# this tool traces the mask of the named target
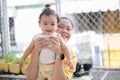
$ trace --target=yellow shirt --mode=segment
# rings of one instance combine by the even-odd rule
[[[68,80],[71,80],[72,76],[76,69],[77,59],[77,57],[75,53],[71,51],[72,60],[73,60],[74,69],[70,69],[67,58],[64,59],[64,69],[68,78]]]

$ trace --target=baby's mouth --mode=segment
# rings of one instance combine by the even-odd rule
[[[51,30],[46,30],[46,32],[50,33],[51,32],[53,31]]]

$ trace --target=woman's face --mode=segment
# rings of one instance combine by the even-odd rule
[[[66,42],[70,39],[71,35],[72,27],[72,25],[70,21],[66,19],[61,19],[59,23],[58,24],[57,32],[61,34],[61,35],[65,41]]]

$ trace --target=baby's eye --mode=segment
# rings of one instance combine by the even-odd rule
[[[47,25],[47,23],[43,23],[43,25]]]

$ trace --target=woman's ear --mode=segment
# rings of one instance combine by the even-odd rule
[[[40,23],[40,20],[37,22]]]

